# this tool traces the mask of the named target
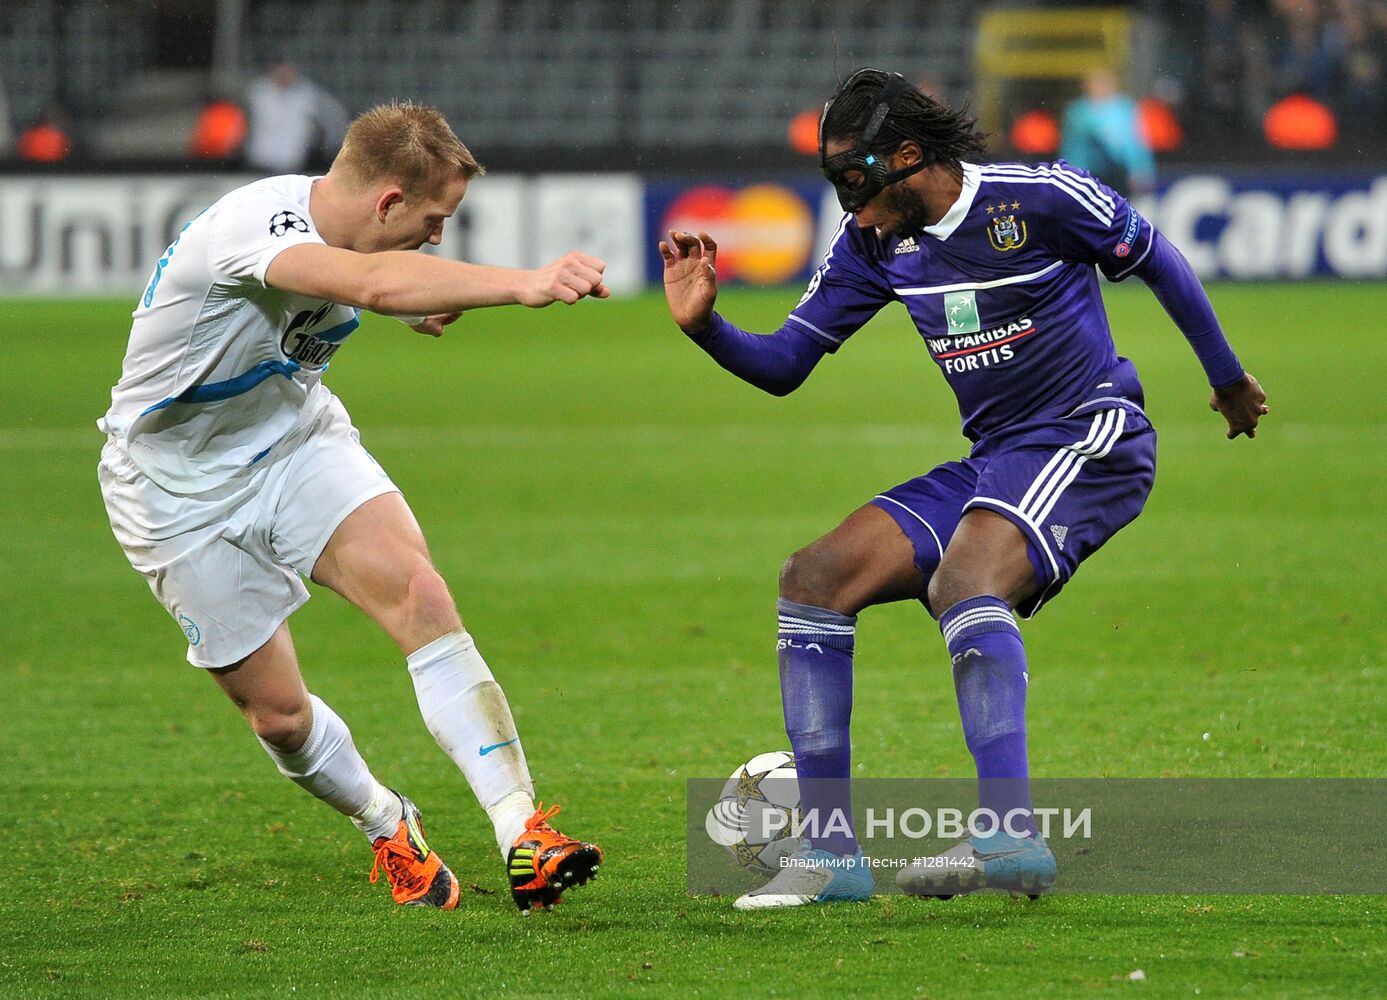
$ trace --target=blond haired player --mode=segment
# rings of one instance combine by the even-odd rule
[[[208,671],[242,713],[281,773],[350,818],[368,839],[398,903],[454,908],[459,882],[425,842],[416,806],[372,776],[342,720],[304,686],[286,619],[309,598],[301,576],[333,589],[376,621],[404,653],[426,726],[460,769],[493,823],[516,903],[522,912],[555,904],[565,889],[594,877],[603,855],[597,846],[567,838],[547,823],[559,807],[536,809],[532,782],[507,701],[461,620],[448,587],[432,564],[422,532],[397,488],[361,445],[344,407],[320,381],[329,361],[357,326],[361,309],[404,317],[420,333],[437,336],[466,309],[511,304],[539,307],[607,296],[601,260],[575,251],[536,271],[479,266],[409,252],[439,240],[480,166],[436,110],[395,103],[368,111],[353,122],[326,176],[276,176],[233,190],[191,221],[159,260],[137,307],[121,376],[100,427],[108,436],[98,472],[113,531],[129,559],[188,637],[188,661]]]

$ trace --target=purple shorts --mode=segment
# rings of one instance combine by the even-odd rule
[[[989,437],[967,458],[945,464],[877,496],[870,502],[894,517],[915,548],[915,563],[928,582],[964,513],[975,508],[991,509],[1015,523],[1027,539],[1029,556],[1040,587],[1036,594],[1016,608],[1023,618],[1030,618],[1070,580],[1080,563],[1140,513],[1151,490],[1155,474],[1156,433],[1144,414],[1133,405],[1088,410],[1077,415],[1027,423]]]

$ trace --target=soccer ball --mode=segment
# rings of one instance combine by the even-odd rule
[[[725,783],[720,798],[708,812],[705,822],[707,833],[716,842],[727,848],[739,865],[753,871],[771,874],[780,870],[780,858],[790,855],[799,845],[799,838],[792,833],[799,821],[800,797],[793,755],[785,750],[758,754],[738,768]]]

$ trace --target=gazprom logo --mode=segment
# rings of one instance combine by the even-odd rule
[[[182,629],[190,645],[195,647],[200,645],[201,637],[199,626],[190,618],[186,614],[179,613],[175,618]]]

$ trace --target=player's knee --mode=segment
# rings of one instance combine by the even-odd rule
[[[791,555],[782,566],[779,583],[779,594],[784,599],[811,606],[833,609],[838,596],[839,584],[835,558],[821,546],[810,546]]]
[[[308,701],[304,700],[301,704],[292,706],[247,706],[242,709],[252,729],[260,740],[277,751],[284,753],[291,753],[301,748],[306,740],[312,727],[312,716]]]
[[[971,597],[985,593],[968,574],[942,563],[931,576],[927,586],[927,595],[929,606],[936,618],[941,616],[956,604]]]
[[[423,563],[410,573],[407,585],[407,613],[410,620],[422,626],[441,628],[440,634],[460,627],[460,621],[453,598],[445,581],[431,565]]]

